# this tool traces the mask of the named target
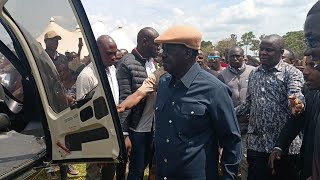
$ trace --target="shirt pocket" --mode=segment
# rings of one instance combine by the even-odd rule
[[[190,103],[182,103],[181,108],[181,117],[178,119],[177,124],[177,128],[179,132],[179,134],[181,134],[186,137],[192,137],[195,133],[200,132],[208,125],[206,119],[206,106],[202,104]]]

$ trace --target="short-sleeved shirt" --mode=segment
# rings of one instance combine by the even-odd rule
[[[85,67],[81,72],[78,77],[76,83],[76,99],[78,100],[82,98],[89,92],[98,85],[98,81],[96,77],[95,72],[93,68],[93,64],[91,63]],[[119,100],[119,93],[117,80],[116,75],[116,70],[114,66],[111,66],[106,69],[106,74],[108,78],[110,86],[114,99],[115,103],[118,104]]]
[[[143,93],[147,95],[151,93],[156,91],[157,89],[158,84],[160,79],[163,74],[168,73],[163,69],[165,68],[161,67],[158,69],[145,79],[142,85],[138,90]]]

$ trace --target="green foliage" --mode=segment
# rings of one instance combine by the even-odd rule
[[[237,44],[235,40],[234,42],[234,39],[230,38],[225,38],[227,39],[220,40],[215,47],[215,50],[217,50],[221,53],[222,53],[226,50],[225,49],[234,47]]]
[[[259,48],[260,44],[260,40],[256,39],[253,39],[252,42],[252,46],[251,44],[250,50],[254,52],[255,55],[259,54],[258,53]]]
[[[203,52],[205,56],[211,51],[212,51],[214,47],[211,41],[202,41],[201,44],[201,49]]]
[[[297,58],[302,59],[304,55],[303,54],[307,46],[304,40],[304,33],[302,29],[301,31],[297,31],[287,32],[283,37],[285,41],[285,48],[294,51],[296,54]]]
[[[230,36],[231,40],[234,40],[232,41],[237,42],[237,35],[235,34],[231,34]]]
[[[247,50],[250,45],[250,47],[253,46],[253,43],[256,43],[256,37],[251,30],[250,32],[248,32],[244,33],[241,37],[241,41],[237,44],[241,47],[245,47],[245,53],[247,56]]]
[[[266,35],[264,34],[260,35],[259,39],[254,35],[252,31],[250,31],[245,33],[241,36],[239,43],[237,40],[237,35],[235,34],[231,34],[229,38],[226,38],[219,41],[214,46],[212,42],[210,41],[202,41],[201,44],[201,48],[205,55],[206,55],[214,49],[219,51],[223,54],[224,50],[232,47],[238,45],[241,47],[245,47],[245,54],[247,54],[248,47],[251,51],[253,51],[255,55],[257,55],[259,50],[260,42]],[[285,48],[294,51],[299,59],[302,59],[303,57],[304,50],[307,48],[306,44],[304,40],[304,33],[302,30],[300,31],[287,32],[283,37],[285,41]]]

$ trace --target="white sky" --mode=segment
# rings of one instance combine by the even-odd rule
[[[154,28],[160,33],[172,25],[181,24],[189,24],[198,28],[203,34],[203,40],[209,40],[215,43],[220,40],[229,37],[232,33],[237,34],[239,40],[242,34],[251,30],[258,37],[262,34],[276,34],[283,35],[287,32],[292,31],[302,30],[305,18],[308,11],[317,0],[214,0],[185,0],[181,1],[171,0],[119,0],[115,1],[107,0],[81,0],[84,6],[90,21],[92,24],[98,21],[102,22],[105,26],[107,32],[110,32],[119,25],[123,26],[124,30],[128,35],[132,41],[136,42],[136,36],[138,31],[143,27],[150,26]]]

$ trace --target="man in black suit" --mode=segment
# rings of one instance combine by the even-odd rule
[[[320,104],[320,25],[318,22],[320,18],[320,1],[318,1],[311,9],[308,14],[306,19],[304,28],[305,38],[307,40],[308,48],[305,52],[305,56],[310,56],[306,62],[306,67],[303,72],[305,80],[305,85],[306,111],[299,116],[288,121],[284,127],[281,133],[272,153],[269,158],[269,165],[273,173],[277,174],[277,161],[281,161],[281,155],[286,153],[293,139],[303,130],[303,142],[300,151],[300,158],[297,165],[300,169],[301,180],[319,179],[319,163],[320,143],[318,137],[320,137],[320,108],[319,110]]]

